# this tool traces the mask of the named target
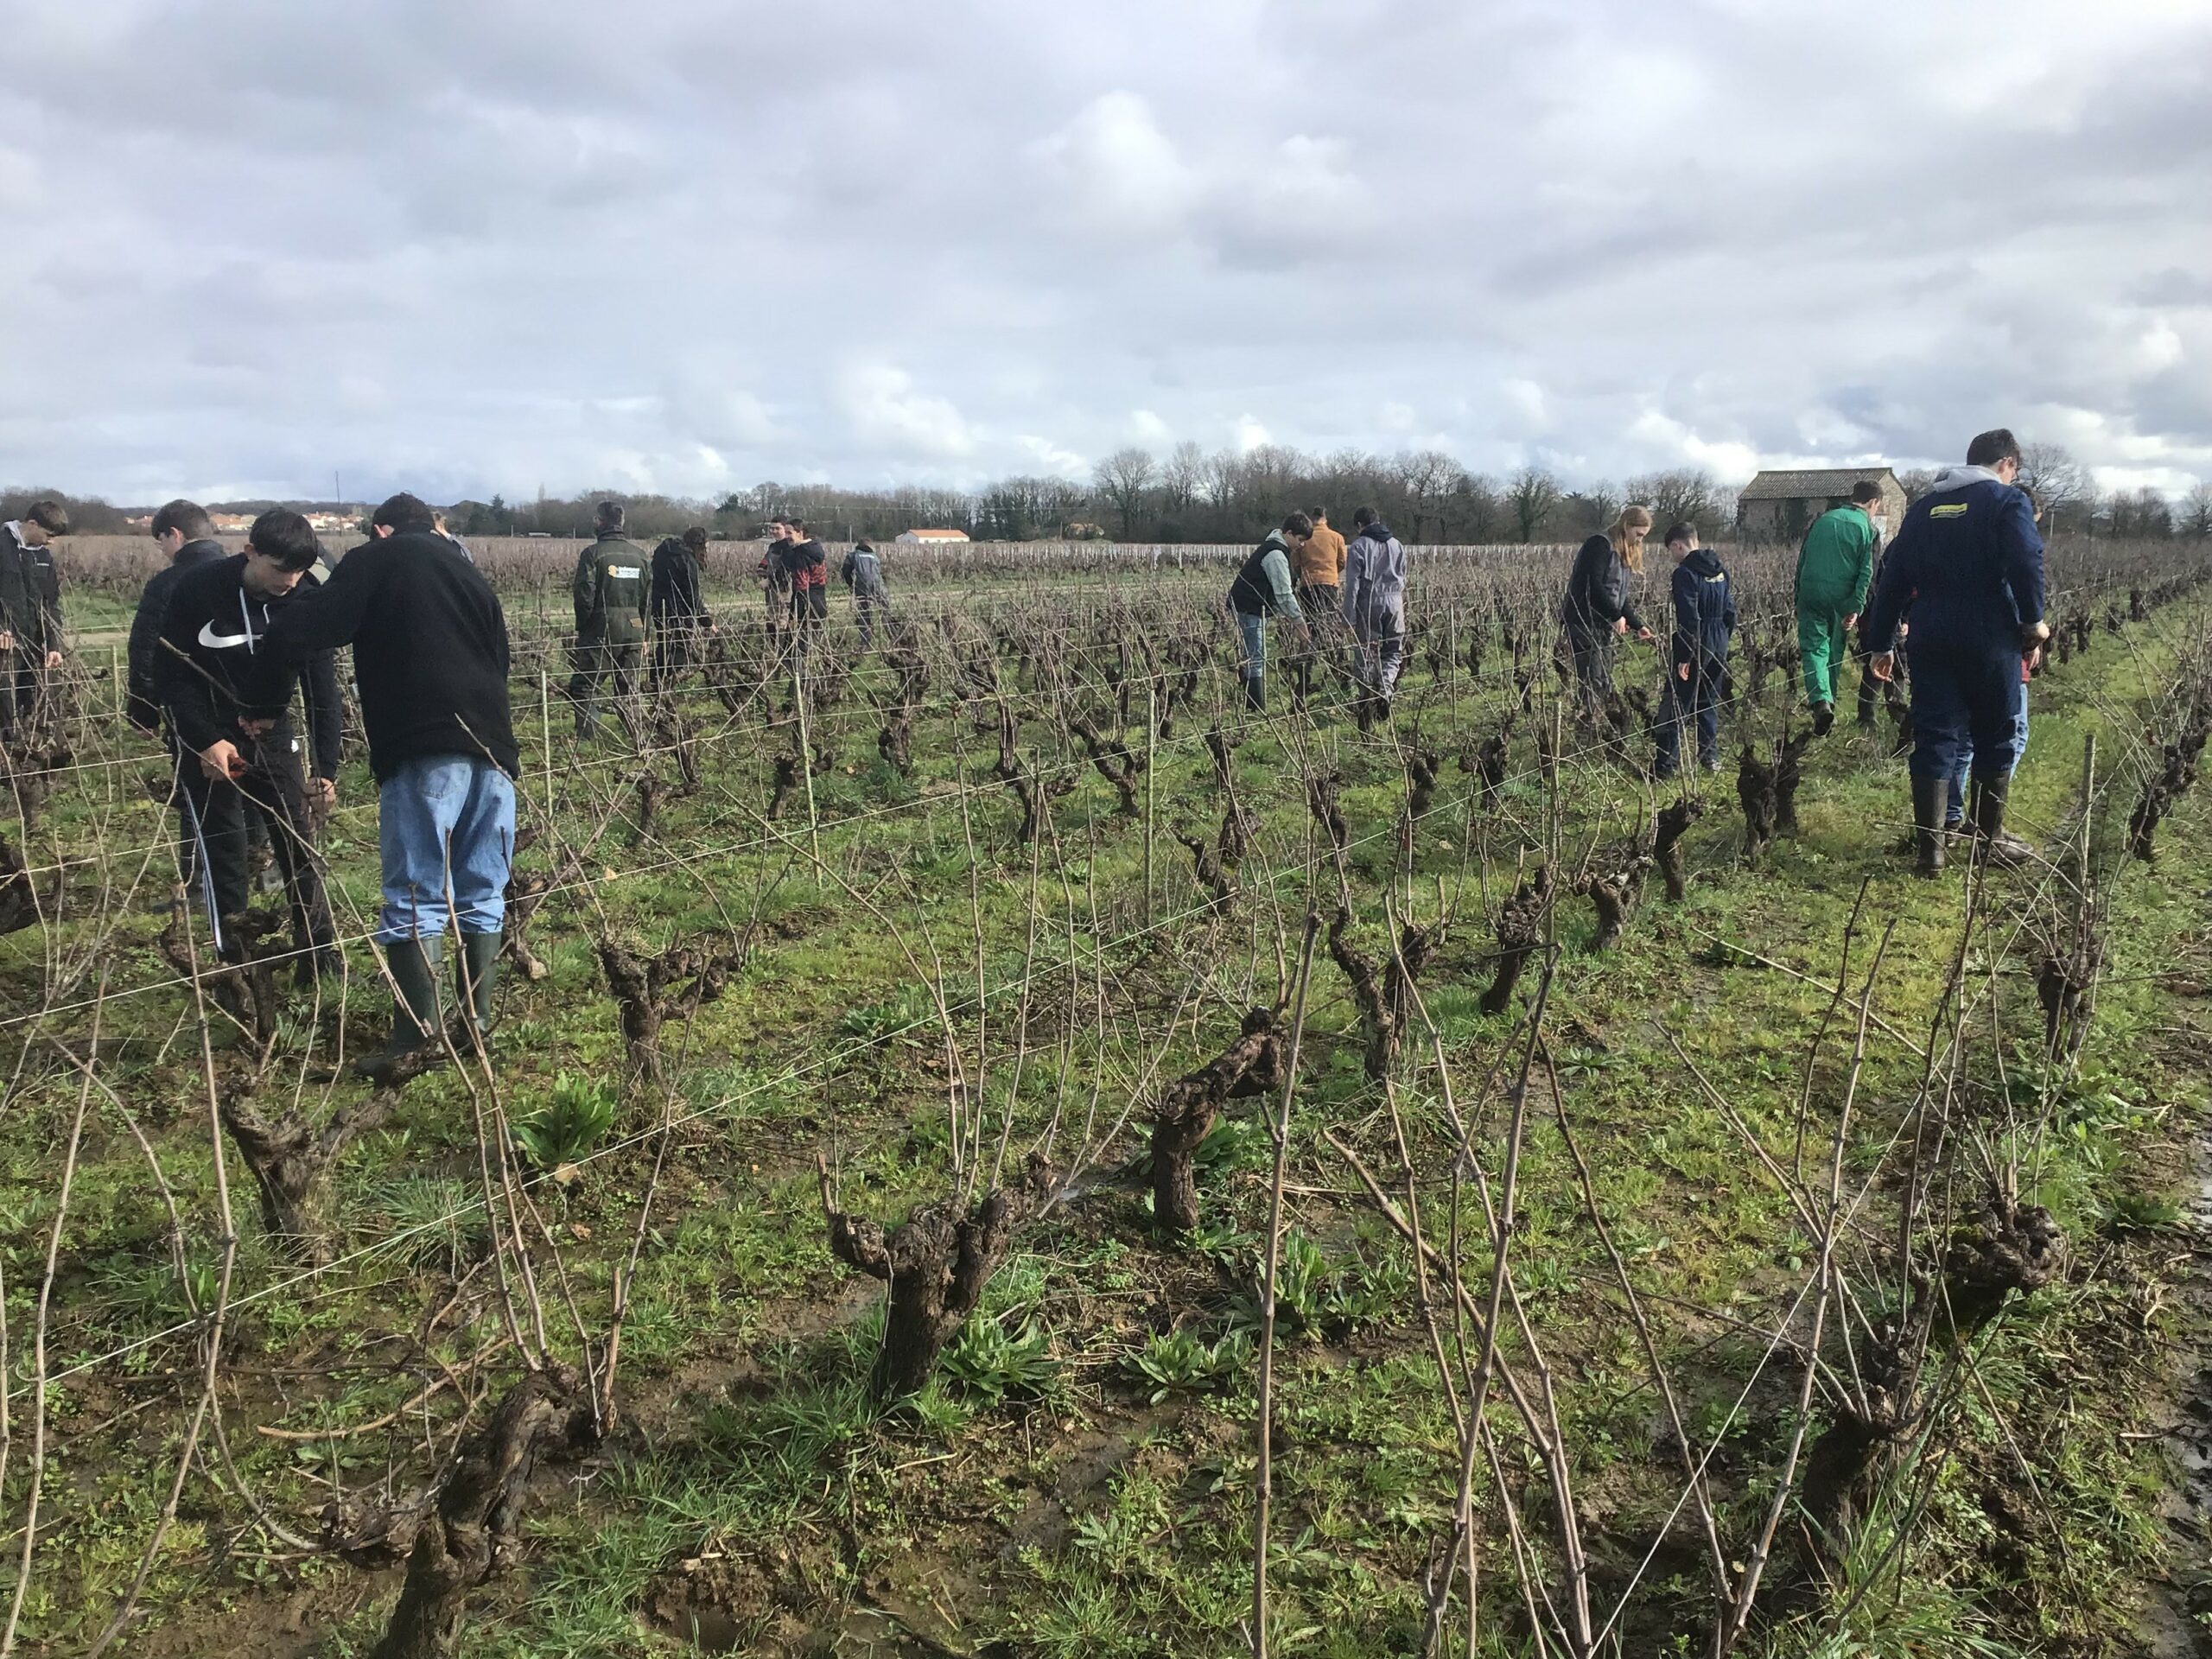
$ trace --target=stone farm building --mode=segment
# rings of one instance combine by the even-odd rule
[[[970,538],[966,532],[957,529],[909,529],[896,537],[897,543],[909,544],[939,544],[968,543]]]
[[[1830,508],[1847,504],[1854,484],[1871,480],[1881,487],[1883,512],[1892,532],[1901,523],[1909,503],[1905,492],[1891,468],[1877,467],[1761,471],[1738,493],[1738,525],[1748,539],[1792,542],[1800,538],[1815,519]]]

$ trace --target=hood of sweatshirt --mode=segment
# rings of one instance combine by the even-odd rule
[[[1255,550],[1264,552],[1268,550],[1281,551],[1287,557],[1290,550],[1284,532],[1279,528],[1269,531],[1264,537]]]
[[[1944,493],[1965,488],[1978,483],[1987,482],[2002,484],[2003,480],[1989,467],[1974,465],[1960,465],[1945,467],[1939,473],[1930,486],[1929,493]]]
[[[1722,567],[1717,555],[1712,549],[1701,547],[1691,551],[1681,563],[1700,578],[1709,578],[1721,575]]]
[[[1389,542],[1394,537],[1386,523],[1378,520],[1361,529],[1358,537],[1381,543]]]

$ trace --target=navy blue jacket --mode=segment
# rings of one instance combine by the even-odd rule
[[[1675,617],[1671,660],[1676,667],[1689,664],[1694,670],[1691,683],[1702,679],[1718,681],[1725,669],[1737,616],[1729,575],[1712,550],[1700,547],[1677,563],[1671,583]]]
[[[1931,493],[1912,505],[1884,558],[1862,632],[1868,651],[1878,652],[1891,649],[1897,624],[1910,609],[1911,645],[2018,651],[2024,630],[2043,620],[2044,599],[2044,547],[2028,498],[2016,487],[1983,476],[1955,481],[1947,474]]]

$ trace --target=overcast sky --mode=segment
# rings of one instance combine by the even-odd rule
[[[1733,483],[1764,464],[1952,460],[1988,424],[2067,443],[2110,486],[2184,488],[2212,464],[2212,0],[1854,0],[1853,4],[1729,0],[3,0],[7,120],[0,124],[0,477],[150,502],[182,491],[210,498],[416,490],[437,500],[607,486],[704,495],[767,480],[968,483],[1013,471],[1077,474],[1122,444],[1445,449],[1479,472],[1541,462],[1574,480],[1697,463]]]

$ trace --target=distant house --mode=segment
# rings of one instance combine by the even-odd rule
[[[1848,503],[1853,486],[1862,481],[1874,481],[1882,490],[1883,512],[1892,531],[1901,523],[1909,503],[1906,493],[1891,467],[1872,467],[1761,471],[1738,493],[1738,525],[1751,540],[1796,541],[1822,512]]]
[[[319,535],[342,534],[357,531],[359,520],[357,515],[335,512],[311,512],[305,515],[310,529]]]
[[[908,529],[895,538],[898,543],[907,544],[944,544],[968,543],[970,539],[967,532],[956,529]]]
[[[219,512],[209,514],[211,524],[218,535],[243,535],[251,531],[256,516],[252,514]]]

